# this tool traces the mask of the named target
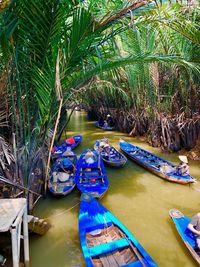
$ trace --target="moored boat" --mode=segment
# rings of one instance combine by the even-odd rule
[[[72,191],[76,184],[75,181],[75,177],[77,157],[75,153],[71,151],[71,154],[66,156],[62,156],[57,159],[54,163],[50,174],[50,178],[48,181],[48,188],[51,193],[55,196],[64,196],[68,194]]]
[[[118,219],[89,194],[82,194],[80,203],[79,222],[79,229],[80,241],[83,253],[87,267],[97,266],[106,267],[110,266],[115,267],[121,266],[156,267],[157,265],[150,256],[141,245],[138,241]]]
[[[111,131],[115,130],[115,127],[113,126],[104,126],[104,124],[102,124],[97,121],[96,123],[95,121],[95,127],[99,128],[106,131]]]
[[[82,135],[76,135],[74,136],[73,136],[67,139],[58,146],[54,146],[52,149],[51,154],[51,158],[54,159],[60,156],[66,151],[67,147],[70,147],[72,150],[78,146],[82,140]]]
[[[160,157],[156,156],[156,155],[145,150],[139,147],[124,141],[125,140],[120,140],[120,149],[130,158],[138,164],[153,173],[168,181],[177,183],[181,184],[185,184],[192,183],[196,181],[196,179],[190,175],[185,176],[177,174],[176,170],[177,166]],[[163,165],[167,165],[170,169],[170,172],[165,172]]]
[[[104,139],[100,140],[96,140],[94,147],[94,148],[101,156],[103,160],[108,166],[118,168],[122,167],[126,164],[127,160],[127,158],[114,147],[110,144],[105,143]]]
[[[79,190],[83,193],[91,193],[93,196],[98,198],[104,194],[108,188],[108,180],[103,162],[101,158],[97,153],[95,150],[85,150],[81,155],[79,159],[77,164],[76,179],[76,183]],[[87,155],[91,154],[91,156]]]
[[[190,231],[187,227],[191,220],[190,218],[186,216],[178,210],[176,209],[171,209],[169,212],[169,214],[173,221],[179,234],[181,237],[184,243],[188,249],[192,256],[197,262],[200,266],[200,253],[197,253],[195,250],[196,246],[196,242],[194,234]]]

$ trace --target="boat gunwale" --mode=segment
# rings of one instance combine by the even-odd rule
[[[180,184],[187,184],[196,182],[196,179],[191,176],[192,175],[188,176],[191,178],[185,178],[179,177],[181,178],[176,178],[176,176],[172,175],[168,175],[163,173],[159,170],[155,168],[155,166],[149,164],[141,160],[137,157],[133,155],[129,155],[131,154],[120,146],[120,148],[126,155],[128,157],[134,161],[139,165],[143,167],[156,175],[168,181]],[[130,143],[123,141],[126,143],[131,146],[138,148],[140,151],[144,151],[146,153],[155,157],[163,162],[167,162],[170,166],[172,166],[176,167],[176,165],[171,163],[166,160],[161,158],[161,157],[156,156],[156,155]]]

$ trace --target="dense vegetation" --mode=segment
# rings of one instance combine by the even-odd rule
[[[164,5],[146,12],[139,16],[132,16],[132,22],[129,17],[123,22],[130,26],[127,30],[119,34],[114,40],[113,48],[117,55],[127,59],[134,55],[137,56],[135,63],[115,70],[109,71],[98,77],[98,82],[94,83],[92,88],[83,95],[83,100],[94,110],[98,117],[105,117],[105,113],[111,113],[119,129],[129,133],[134,136],[146,134],[152,145],[159,146],[172,151],[177,151],[182,148],[191,149],[196,143],[200,129],[199,114],[200,109],[199,72],[200,40],[199,21],[200,17],[199,8],[192,9],[191,7],[178,5]],[[139,64],[137,59],[141,59]],[[94,103],[94,96],[96,100]]]
[[[14,177],[16,182],[23,184],[40,193],[43,187],[43,174],[46,168],[49,140],[52,136],[52,131],[58,123],[62,106],[71,101],[82,101],[100,117],[105,115],[108,111],[113,115],[120,130],[129,132],[133,135],[143,135],[147,132],[153,145],[161,145],[174,151],[179,149],[183,146],[192,147],[197,139],[199,127],[199,81],[200,35],[199,28],[200,10],[197,6],[195,10],[191,5],[173,4],[157,5],[157,2],[110,1],[92,0],[88,1],[64,0],[14,0],[0,6],[3,10],[0,14],[0,129],[2,137],[0,144],[2,149],[0,174],[6,177]],[[12,144],[12,148],[8,147],[7,142]]]

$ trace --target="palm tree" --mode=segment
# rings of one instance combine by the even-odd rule
[[[32,0],[13,0],[7,9],[0,14],[0,24],[2,25],[0,33],[0,57],[4,59],[1,69],[6,69],[7,81],[7,98],[11,110],[10,121],[12,132],[16,134],[17,154],[16,162],[22,171],[20,176],[25,184],[30,186],[30,182],[37,178],[35,185],[31,185],[32,190],[41,190],[42,186],[41,175],[38,175],[38,168],[42,173],[42,157],[46,159],[45,152],[45,143],[48,138],[49,130],[53,128],[57,117],[60,100],[63,97],[63,105],[68,101],[77,98],[79,94],[88,90],[95,84],[97,75],[104,76],[110,71],[116,75],[118,68],[128,70],[127,66],[135,66],[130,68],[129,81],[131,73],[135,73],[142,68],[143,74],[150,76],[148,67],[151,62],[178,64],[185,68],[197,69],[195,63],[173,54],[159,53],[153,49],[139,50],[135,49],[137,45],[130,47],[126,41],[127,54],[121,55],[116,43],[117,36],[128,36],[129,40],[134,40],[140,45],[141,40],[136,38],[136,30],[141,33],[143,29],[138,27],[144,22],[149,23],[150,18],[153,18],[152,22],[156,23],[160,15],[147,12],[153,6],[144,1],[124,4],[124,1],[118,0],[115,6],[111,0],[104,10],[100,7],[102,1]],[[143,86],[139,95],[141,95],[149,78],[140,82]],[[133,88],[130,95],[133,102],[136,93]],[[62,94],[58,94],[57,87],[62,88]],[[136,20],[131,17],[138,10]],[[139,7],[145,7],[140,14]],[[59,64],[56,64],[59,55]],[[143,79],[141,74],[139,79]],[[116,85],[118,80],[116,77]]]

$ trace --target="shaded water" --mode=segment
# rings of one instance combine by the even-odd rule
[[[190,216],[200,211],[200,183],[189,185],[181,185],[168,182],[148,172],[130,160],[123,169],[114,169],[106,168],[109,179],[109,189],[100,202],[118,218],[135,236],[156,262],[158,266],[169,267],[185,267],[196,266],[195,262],[183,244],[177,233],[168,213],[171,208],[176,208]],[[55,198],[49,195],[46,199],[40,200],[35,209],[34,214],[42,218],[47,218],[53,226],[46,235],[41,237],[30,235],[30,254],[32,267],[72,267],[85,266],[79,242],[78,223],[79,200],[80,196],[79,190],[75,189],[71,194],[61,198]],[[166,159],[175,163],[179,162],[177,154],[169,154],[163,153],[157,148],[153,148],[137,139],[128,137],[127,135],[117,132],[105,132],[100,129],[94,128],[94,123],[87,121],[85,112],[75,112],[71,119],[68,132],[68,136],[81,133],[83,136],[82,144],[75,150],[78,155],[88,147],[92,148],[96,139],[108,137],[111,143],[118,148],[118,142],[120,137],[154,153],[161,156]],[[192,176],[200,179],[200,163],[189,161]]]

